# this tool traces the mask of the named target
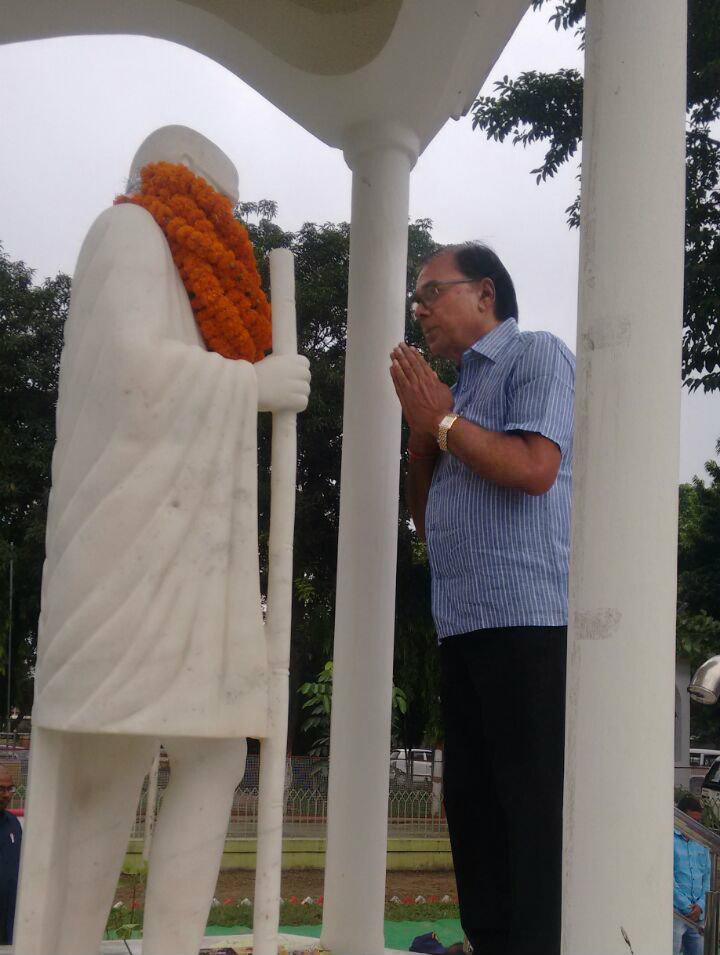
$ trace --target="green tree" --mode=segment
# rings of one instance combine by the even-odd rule
[[[720,297],[717,290],[717,277],[720,273],[720,146],[715,125],[720,117],[720,4],[715,0],[688,0],[687,148],[683,379],[688,389],[720,390]],[[582,76],[576,69],[562,69],[554,73],[524,72],[513,80],[506,76],[495,84],[495,95],[478,98],[472,109],[473,127],[484,131],[487,137],[502,142],[509,137],[514,144],[548,143],[542,164],[531,171],[540,183],[549,178],[576,153],[582,134]],[[554,0],[554,10],[549,21],[557,29],[575,29],[582,45],[584,30],[585,0]],[[579,224],[579,198],[566,210],[571,226]],[[543,7],[549,0],[533,0],[534,10]]]
[[[311,734],[314,741],[309,755],[327,755],[329,744],[333,681],[333,661],[327,661],[313,681],[302,684],[297,692],[305,698],[301,708],[310,711],[301,728],[303,732]],[[407,697],[403,690],[394,685],[392,689],[391,704],[394,731],[397,732],[396,719],[407,712]]]
[[[0,448],[0,566],[3,576],[0,585],[0,668],[6,679],[9,617],[9,566],[12,558],[14,572],[12,674],[11,703],[16,703],[27,713],[32,701],[31,675],[36,643],[47,503],[50,481],[50,465],[55,436],[55,410],[63,325],[68,311],[70,279],[62,273],[38,286],[32,284],[33,271],[22,262],[11,262],[0,247]],[[5,697],[2,698],[0,712],[4,718]]]
[[[235,212],[236,217],[248,224],[250,216],[257,216],[260,221],[270,222],[276,217],[278,208],[277,204],[274,200],[262,199],[256,202],[250,201],[244,202],[240,202],[236,205]]]
[[[677,640],[678,652],[689,658],[693,670],[710,656],[720,653],[720,463],[708,460],[705,468],[710,482],[706,484],[696,477],[692,483],[681,485],[678,556],[678,599]],[[698,704],[691,704],[691,733],[703,740],[720,742],[720,708]],[[715,450],[720,456],[720,440]]]

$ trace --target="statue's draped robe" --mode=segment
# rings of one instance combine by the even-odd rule
[[[257,381],[253,366],[208,352],[200,339],[186,293],[161,230],[144,209],[128,204],[106,210],[93,225],[79,255],[61,365],[57,442],[54,454],[38,646],[33,724],[57,730],[212,737],[265,736],[267,728],[267,664],[259,590],[256,454]]]

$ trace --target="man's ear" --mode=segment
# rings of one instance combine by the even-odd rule
[[[494,310],[496,298],[494,282],[489,277],[485,277],[480,282],[478,304],[478,309],[482,311]]]

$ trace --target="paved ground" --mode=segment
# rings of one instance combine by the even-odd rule
[[[203,947],[211,948],[229,946],[241,949],[252,944],[252,935],[243,935],[245,936],[207,937],[203,940]],[[128,950],[133,955],[140,955],[142,948],[142,943],[138,940],[129,941],[127,946],[123,942],[103,941],[101,948],[101,955],[127,955]],[[288,950],[306,950],[317,941],[303,936],[289,935],[279,935],[279,945]],[[386,955],[407,955],[406,951],[386,949]],[[0,952],[6,951],[10,953],[10,948],[0,947]]]

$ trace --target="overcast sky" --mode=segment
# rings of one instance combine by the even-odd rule
[[[273,199],[279,203],[278,223],[294,231],[304,222],[348,221],[350,214],[350,174],[339,151],[320,143],[227,70],[199,54],[168,42],[135,37],[86,37],[0,46],[0,87],[3,91],[0,161],[0,241],[9,257],[26,261],[40,279],[61,270],[71,273],[81,243],[93,219],[123,190],[131,158],[142,139],[154,129],[172,122],[192,126],[216,142],[238,166],[242,200]],[[445,242],[476,238],[490,243],[504,260],[517,286],[521,326],[549,329],[575,348],[578,235],[566,227],[564,211],[577,193],[577,164],[567,167],[551,182],[537,186],[528,171],[538,165],[544,151],[540,145],[529,149],[487,142],[467,117],[458,122],[449,121],[420,158],[411,178],[410,218],[430,217],[436,241]],[[489,93],[494,79],[527,70],[582,65],[573,35],[547,26],[546,13],[527,13],[483,89]],[[701,473],[720,433],[720,396],[684,395],[680,479]]]

